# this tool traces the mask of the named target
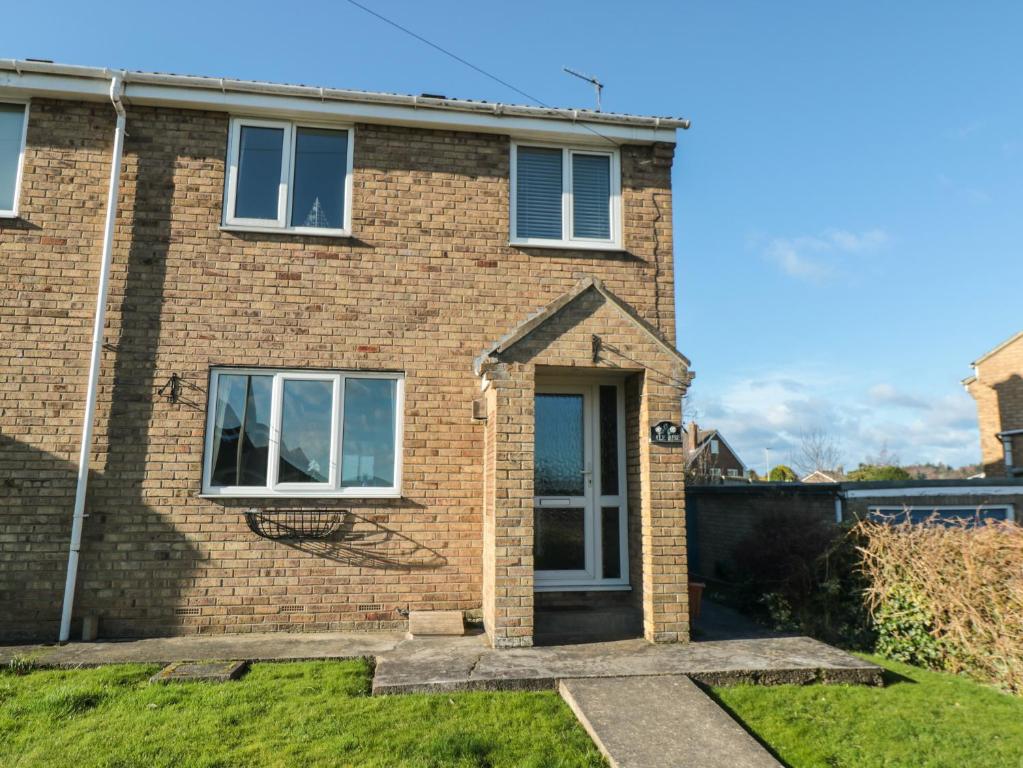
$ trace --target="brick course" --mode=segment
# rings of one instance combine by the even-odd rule
[[[505,625],[509,637],[531,634],[532,593],[525,552],[508,550],[493,565],[480,558],[493,529],[499,468],[484,481],[484,452],[516,451],[520,477],[527,478],[526,433],[501,435],[494,421],[473,421],[470,404],[481,393],[471,358],[527,315],[590,275],[598,277],[673,341],[674,317],[670,173],[673,145],[625,146],[621,148],[625,253],[509,248],[509,138],[499,135],[367,125],[356,125],[352,238],[228,232],[220,229],[228,119],[224,113],[129,106],[124,158],[76,617],[97,612],[106,637],[240,631],[388,629],[405,626],[398,609],[477,609],[491,568],[517,568],[522,580],[501,618],[491,609],[488,621]],[[55,637],[64,578],[114,120],[110,105],[35,98],[31,106],[19,219],[0,223],[0,464],[4,486],[0,540],[0,637]],[[253,501],[200,499],[208,370],[214,365],[403,370],[406,376],[403,498],[321,502],[347,511],[352,535],[336,545],[287,544],[254,537],[241,514]],[[640,441],[630,454],[654,480],[629,502],[644,525],[643,557],[654,558],[641,586],[654,620],[646,634],[653,639],[685,639],[684,520],[675,455]],[[641,386],[640,432],[651,418],[678,418],[677,397],[647,380]],[[173,404],[157,393],[173,373],[183,379],[182,401]],[[531,510],[502,503],[499,512],[531,528]],[[495,388],[486,398],[521,402],[526,390]]]

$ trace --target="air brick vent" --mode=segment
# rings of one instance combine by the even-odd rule
[[[174,614],[177,616],[196,616],[200,615],[200,608],[196,607],[181,607],[175,609]]]

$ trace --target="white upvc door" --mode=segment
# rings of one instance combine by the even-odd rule
[[[538,384],[535,397],[534,504],[534,550],[535,588],[541,590],[628,589],[624,427],[624,400],[620,382],[587,382],[579,384]]]

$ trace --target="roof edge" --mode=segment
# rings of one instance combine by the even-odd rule
[[[1020,331],[998,345],[981,356],[971,363],[972,366],[976,366],[1001,351],[1008,346],[1020,339],[1023,339],[1023,331]]]
[[[592,110],[531,106],[492,102],[352,90],[213,77],[140,72],[48,62],[11,59],[0,59],[0,71],[13,72],[20,76],[27,74],[58,76],[88,80],[109,80],[115,72],[122,75],[125,85],[162,86],[227,93],[232,92],[272,96],[310,98],[321,101],[338,101],[481,114],[497,117],[523,117],[580,124],[608,125],[664,130],[689,129],[690,121],[684,118],[648,116],[597,112]]]

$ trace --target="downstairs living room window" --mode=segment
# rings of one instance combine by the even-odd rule
[[[392,497],[400,495],[403,376],[398,373],[248,369],[222,367],[211,370],[202,492],[207,495],[234,496]]]

